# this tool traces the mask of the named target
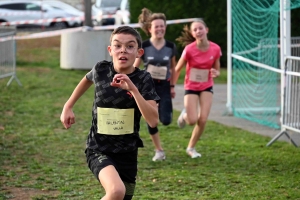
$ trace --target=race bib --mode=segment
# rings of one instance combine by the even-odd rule
[[[130,134],[134,132],[134,110],[133,108],[129,109],[121,109],[107,108],[103,108],[97,107],[97,115],[98,131],[96,131],[100,134],[115,135],[119,135]]]
[[[209,70],[207,69],[203,69],[191,68],[190,73],[190,81],[199,82],[207,82],[208,80],[209,74]]]
[[[147,66],[147,70],[151,75],[153,79],[164,80],[166,79],[167,71],[167,67],[165,66],[155,66],[150,64]]]

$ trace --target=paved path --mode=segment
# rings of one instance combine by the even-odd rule
[[[227,101],[227,85],[223,84],[214,84],[214,92],[213,103],[209,118],[209,120],[215,121],[219,123],[224,125],[236,127],[255,133],[270,137],[270,140],[280,133],[280,130],[270,128],[241,118],[230,116],[226,113],[227,111],[226,105]],[[173,100],[173,106],[175,110],[181,111],[183,108],[183,104],[184,90],[183,85],[176,85],[175,89],[176,93],[176,97]],[[298,146],[300,146],[300,133],[295,133],[288,131],[289,134]],[[285,136],[287,135],[283,135],[277,140],[281,140],[289,142],[291,141]]]

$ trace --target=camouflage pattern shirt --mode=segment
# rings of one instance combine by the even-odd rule
[[[143,147],[143,143],[139,136],[141,113],[131,93],[125,90],[110,85],[115,74],[118,74],[114,69],[113,62],[103,61],[97,63],[92,69],[91,71],[86,74],[86,78],[94,83],[95,88],[94,97],[94,101],[92,111],[92,123],[87,140],[87,148],[92,149],[95,151],[119,153],[129,152],[135,150],[139,147]],[[134,125],[132,134],[119,135],[99,134],[97,130],[97,107],[106,108],[123,109],[134,108]],[[154,84],[151,75],[147,71],[136,68],[134,72],[130,74],[127,74],[130,79],[138,89],[138,90],[145,100],[155,100],[157,103],[160,99],[155,90]]]

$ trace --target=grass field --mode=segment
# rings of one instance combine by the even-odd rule
[[[62,70],[59,66],[59,37],[30,40],[19,40],[17,46],[17,74],[24,87],[19,87],[15,81],[7,88],[8,77],[0,80],[0,199],[40,200],[53,199],[66,200],[70,199],[87,200],[99,199],[103,194],[103,190],[88,168],[85,159],[84,151],[91,118],[91,109],[93,97],[93,88],[89,89],[85,95],[75,105],[76,124],[69,130],[64,130],[59,118],[63,105],[79,81],[87,71],[73,70]],[[154,153],[152,144],[146,129],[146,124],[142,121],[140,134],[145,146],[139,150],[139,161],[136,191],[133,200],[209,200],[213,199],[230,200],[261,200],[270,199],[275,200],[300,199],[300,166],[299,149],[287,143],[278,141],[269,147],[264,146],[270,139],[265,137],[236,128],[224,126],[215,122],[209,121],[204,134],[197,146],[202,155],[201,159],[191,159],[186,155],[185,150],[192,128],[177,129],[176,120],[179,113],[174,110],[174,119],[172,125],[165,127],[160,124],[161,140],[167,154],[166,162],[151,162]]]

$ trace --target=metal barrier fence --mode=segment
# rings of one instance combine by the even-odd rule
[[[0,79],[2,78],[11,77],[7,84],[8,87],[14,78],[21,87],[22,85],[18,78],[17,79],[16,70],[16,42],[14,38],[14,37],[16,33],[15,29],[9,28],[2,28],[0,31]]]
[[[299,101],[300,97],[300,57],[290,56],[286,58],[285,67],[285,80],[284,91],[283,110],[281,132],[274,137],[267,145],[268,146],[270,145],[280,137],[285,134],[293,144],[297,147],[297,145],[290,136],[287,131],[292,131],[300,134],[300,105]],[[287,72],[291,72],[288,75]]]

